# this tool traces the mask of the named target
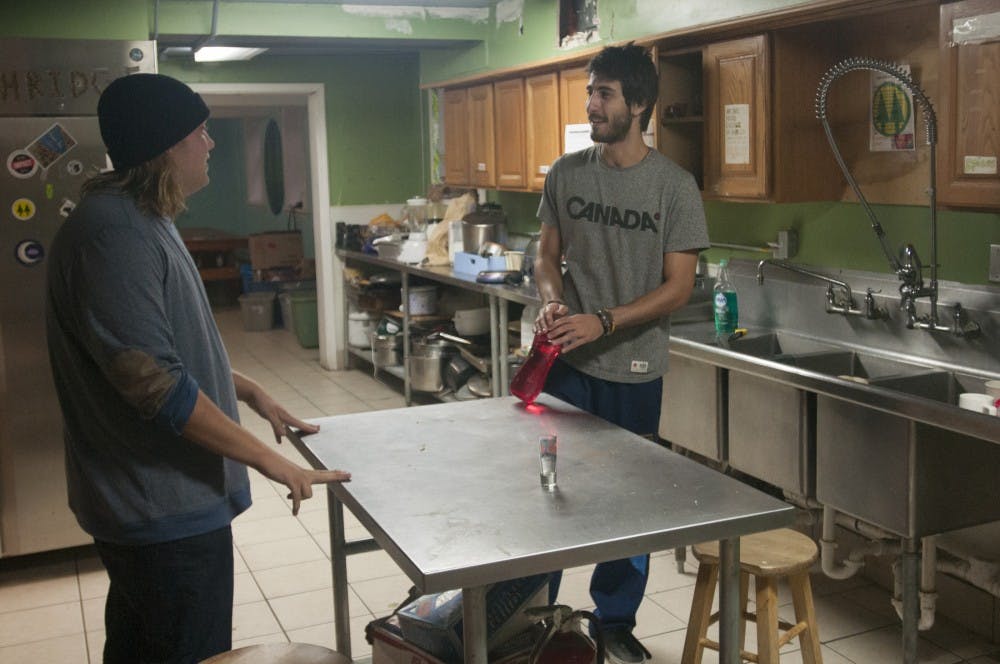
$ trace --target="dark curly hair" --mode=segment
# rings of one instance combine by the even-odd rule
[[[623,46],[610,46],[603,49],[589,62],[587,72],[601,78],[620,81],[626,104],[645,104],[646,108],[640,116],[641,130],[646,132],[659,93],[658,76],[655,67],[646,49],[631,42]]]

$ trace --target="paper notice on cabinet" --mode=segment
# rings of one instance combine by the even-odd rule
[[[724,107],[724,124],[725,128],[724,147],[724,164],[750,164],[750,127],[749,104],[729,104]]]
[[[591,136],[591,128],[589,123],[582,123],[580,124],[566,124],[564,128],[564,137],[565,153],[575,152],[590,147],[593,143]]]
[[[870,122],[870,152],[889,151],[911,151],[915,149],[914,123],[914,108],[913,99],[908,90],[893,76],[880,72],[871,72]],[[899,67],[909,75],[910,67],[904,64]]]

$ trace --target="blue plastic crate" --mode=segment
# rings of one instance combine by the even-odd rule
[[[456,252],[454,256],[454,263],[453,268],[455,272],[466,274],[475,275],[482,271],[487,271],[506,270],[506,259],[502,256],[494,256],[484,257],[477,254],[466,252]]]

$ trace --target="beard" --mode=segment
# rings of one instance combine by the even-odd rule
[[[614,143],[622,141],[626,138],[634,120],[633,116],[629,113],[625,113],[620,115],[612,115],[605,119],[605,123],[601,128],[591,127],[591,140],[597,143]]]

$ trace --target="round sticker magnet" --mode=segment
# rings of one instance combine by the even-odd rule
[[[11,210],[14,217],[20,220],[25,221],[32,219],[35,215],[36,211],[36,207],[33,201],[27,198],[19,198],[14,201],[11,206]]]
[[[42,261],[45,252],[42,244],[36,240],[28,239],[30,240],[24,240],[18,243],[15,248],[15,259],[22,265],[30,267],[35,265]]]
[[[25,179],[32,177],[38,171],[39,165],[37,159],[27,152],[23,150],[16,150],[8,155],[6,162],[8,171],[16,178]]]

